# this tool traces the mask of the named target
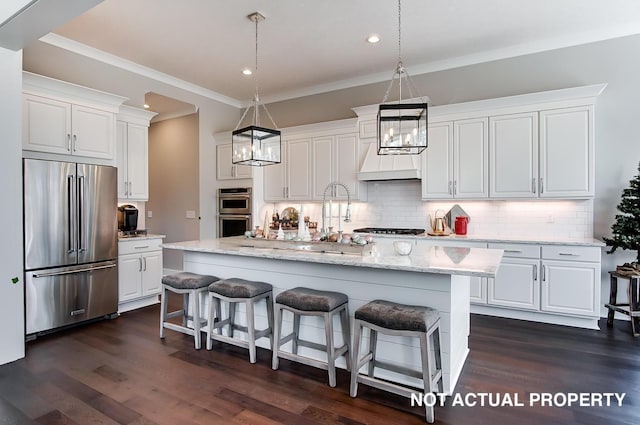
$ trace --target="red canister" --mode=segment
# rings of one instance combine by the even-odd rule
[[[467,231],[468,217],[464,216],[457,216],[455,220],[455,233],[458,235],[466,235]]]

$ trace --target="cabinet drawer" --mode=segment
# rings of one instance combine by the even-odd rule
[[[571,261],[576,261],[601,262],[601,248],[596,247],[549,245],[546,246],[542,245],[542,258],[547,259]]]
[[[120,240],[118,244],[119,255],[133,254],[138,253],[161,250],[162,238],[143,239],[132,238],[124,241]]]
[[[518,258],[533,258],[535,259],[540,258],[540,248],[538,245],[518,244],[496,243],[488,243],[488,248],[493,249],[502,249],[504,252],[503,257]]]

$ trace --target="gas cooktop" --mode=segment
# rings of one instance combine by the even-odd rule
[[[381,228],[368,227],[362,228],[354,229],[354,232],[361,233],[384,234],[409,235],[416,235],[424,233],[426,229],[418,229],[396,228]]]

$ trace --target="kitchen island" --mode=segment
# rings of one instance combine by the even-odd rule
[[[396,255],[390,246],[374,246],[369,255],[361,255],[312,252],[301,243],[298,249],[279,249],[254,247],[251,240],[242,236],[218,239],[189,241],[162,244],[165,249],[183,250],[185,271],[214,275],[224,279],[234,277],[267,282],[274,286],[274,297],[282,291],[299,286],[345,293],[349,298],[349,307],[351,318],[356,309],[375,298],[408,304],[429,306],[438,310],[441,316],[441,343],[444,392],[452,393],[469,352],[468,345],[470,305],[469,301],[470,277],[495,277],[502,255],[502,250],[475,248],[433,247],[415,247],[409,256]],[[419,369],[421,364],[417,341],[407,338],[380,335],[378,339],[379,359]],[[304,317],[300,325],[303,338],[320,343],[324,342],[323,326],[318,317]],[[395,375],[389,371],[377,370],[375,375],[416,385],[419,381]],[[257,328],[266,325],[266,311],[259,309],[256,313]],[[299,353],[322,360],[323,353],[301,347]],[[285,315],[283,325],[285,335],[291,328],[291,318]],[[258,340],[258,345],[269,349],[268,339]],[[342,335],[336,330],[336,341],[342,341]],[[244,314],[237,314],[238,322],[242,323]],[[345,367],[343,358],[338,366]]]

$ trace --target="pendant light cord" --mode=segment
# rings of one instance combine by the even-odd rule
[[[381,103],[386,103],[396,78],[398,78],[399,94],[399,99],[398,103],[401,103],[402,99],[402,82],[403,76],[409,91],[409,97],[411,98],[415,97],[414,92],[418,92],[408,73],[404,67],[402,61],[401,52],[401,0],[398,0],[398,61],[383,99]],[[417,96],[424,100],[421,95]]]
[[[258,26],[261,17],[264,19],[261,15],[256,14],[252,19],[255,23],[255,95],[251,105],[254,107],[253,120],[254,125],[260,126],[260,119],[259,108],[260,104],[259,91],[259,74],[258,69],[259,65],[258,42],[259,41]],[[252,108],[249,106],[244,112],[235,128],[236,131],[242,122],[243,122],[248,112]],[[277,128],[277,126],[271,115],[264,104],[263,108],[274,127]]]

